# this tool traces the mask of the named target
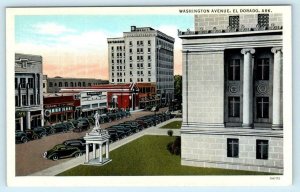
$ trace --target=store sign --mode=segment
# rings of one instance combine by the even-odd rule
[[[89,96],[102,95],[102,92],[87,92],[88,97]]]

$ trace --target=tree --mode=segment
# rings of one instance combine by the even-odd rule
[[[182,98],[182,76],[180,75],[175,75],[174,78],[174,95],[175,99],[177,99],[181,104]]]

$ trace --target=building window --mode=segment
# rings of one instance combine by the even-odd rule
[[[114,57],[114,53],[112,53],[111,56]]]
[[[114,70],[114,66],[112,66],[112,70]]]
[[[29,88],[33,88],[33,78],[28,78],[28,82]]]
[[[114,51],[114,47],[111,47],[111,51],[113,52]]]
[[[22,68],[27,68],[27,61],[25,60],[26,61],[22,61]]]
[[[132,61],[132,56],[131,57],[130,55],[129,60]]]
[[[112,77],[114,77],[114,73],[112,73]]]
[[[143,78],[141,78],[141,82],[143,82]]]
[[[130,68],[132,68],[132,63],[130,63]]]
[[[229,110],[228,108],[229,113],[229,117],[240,117],[240,97],[228,97],[228,101],[229,105],[228,104]]]
[[[130,55],[132,52],[132,48],[130,48],[129,51]]]
[[[148,59],[150,62],[151,60],[151,56],[149,54]]]
[[[268,27],[269,25],[269,14],[258,14],[258,26],[261,27]]]
[[[256,80],[269,80],[269,74],[270,62],[269,58],[259,58],[261,59],[257,59],[257,63],[256,76]]]
[[[241,80],[240,79],[240,60],[238,59],[232,59],[231,61],[230,59],[229,65],[228,80],[237,81]]]
[[[15,78],[15,89],[19,88],[18,87],[18,78]]]
[[[148,71],[148,76],[151,76],[151,71]]]
[[[137,82],[141,81],[139,80],[141,79],[137,78]]]
[[[112,82],[114,82],[114,79],[112,79]]]
[[[140,67],[143,68],[143,63],[140,63]]]
[[[43,88],[47,87],[46,86],[45,82],[44,84],[43,82]]]
[[[148,68],[151,68],[151,63],[148,63]]]
[[[49,87],[53,87],[53,83],[51,82],[49,82]]]
[[[59,82],[59,87],[62,87],[62,82]]]
[[[148,40],[148,44],[150,47],[151,43],[151,40]],[[149,50],[149,49],[148,48],[148,50]]]
[[[30,95],[30,105],[33,105],[34,103],[34,96],[32,95]]]
[[[130,75],[132,76],[132,71],[130,71]]]
[[[129,41],[129,45],[132,46],[132,41]]]
[[[269,145],[268,140],[256,140],[256,159],[268,159],[268,149]]]
[[[17,95],[15,97],[15,106],[19,106],[19,99]]]
[[[239,16],[229,16],[229,27],[232,29],[238,29],[239,27]]]
[[[25,106],[27,105],[27,96],[26,95],[22,95],[22,105]]]
[[[227,157],[233,157],[238,158],[239,152],[239,141],[238,139],[234,139],[228,138],[227,141]]]
[[[57,87],[57,83],[54,83],[54,86]]]
[[[74,83],[74,87],[77,87],[77,85],[75,81]]]
[[[148,53],[152,52],[151,51],[151,48],[148,48]]]
[[[68,87],[68,82],[65,82],[65,87]]]
[[[70,82],[70,86],[73,87],[74,86],[73,82]]]
[[[91,86],[93,84],[89,83],[88,82],[88,86]]]
[[[148,78],[148,82],[151,82],[151,78]]]
[[[269,97],[257,97],[256,100],[257,118],[269,118]]]
[[[130,82],[132,82],[132,78],[130,78]]]
[[[81,82],[78,82],[78,86],[81,87]]]
[[[22,88],[26,88],[26,79],[24,78],[20,78],[21,89]]]
[[[113,65],[114,61],[114,60],[111,61]]]
[[[83,87],[87,86],[86,85],[85,81],[84,83],[83,81]]]

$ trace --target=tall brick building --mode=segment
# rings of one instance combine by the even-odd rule
[[[167,103],[173,99],[174,95],[174,57],[173,52],[175,39],[161,32],[150,27],[141,27],[131,26],[131,32],[123,32],[123,37],[115,38],[108,38],[108,52],[109,74],[109,82],[114,84],[117,83],[128,83],[151,82],[155,82],[158,96],[161,98],[163,103]]]
[[[217,15],[202,14],[204,15],[195,15],[195,31],[178,31],[179,36],[182,40],[183,51],[183,123],[181,136],[182,140],[182,165],[247,170],[278,173],[283,173],[283,128],[282,105],[282,69],[283,65],[282,54],[282,14],[257,14],[229,15],[223,14]]]

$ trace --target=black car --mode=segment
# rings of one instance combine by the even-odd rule
[[[110,128],[115,128],[115,129],[124,131],[125,135],[129,136],[130,135],[133,133],[131,128],[127,125],[128,126],[124,125],[115,125]]]
[[[64,122],[63,124],[66,126],[68,130],[72,130],[76,127],[75,126],[72,122]]]
[[[111,122],[112,121],[106,114],[102,114],[101,116],[100,114],[100,119],[99,120],[101,124],[104,123]]]
[[[118,133],[116,129],[107,129],[109,136],[110,136],[109,139],[110,142],[114,142],[120,139]]]
[[[25,132],[21,131],[15,131],[15,142],[18,143],[25,143],[29,141],[29,139],[26,134]]]
[[[80,139],[73,139],[67,140],[62,143],[63,145],[68,146],[77,147],[83,154],[86,150],[86,141],[82,138],[78,138]],[[89,145],[89,149],[91,152],[92,148],[92,144]]]
[[[124,122],[124,124],[128,124],[134,127],[136,127],[134,128],[138,130],[138,131],[143,129],[144,128],[143,125],[142,125],[136,121],[128,121]]]
[[[79,119],[78,122],[77,127],[73,129],[73,132],[81,132],[89,129],[90,128],[90,124],[88,120],[89,119],[83,118],[81,119]]]
[[[126,134],[124,130],[123,129],[119,129],[111,127],[110,127],[106,129],[110,135],[110,132],[114,132],[118,134],[117,135],[118,139],[122,139],[122,138],[126,137]]]
[[[64,133],[68,131],[69,130],[67,126],[68,125],[63,124],[65,123],[60,123],[58,124],[57,124],[53,126],[52,127],[50,131],[50,134],[58,133],[63,132]]]
[[[25,134],[26,133],[28,138],[31,140],[33,140],[41,138],[46,136],[47,134],[47,132],[45,128],[41,127],[37,127],[33,129],[29,129],[25,130]]]
[[[82,154],[81,150],[77,147],[69,146],[67,146],[63,144],[58,144],[51,149],[43,153],[43,157],[48,159],[57,160],[61,158],[74,157],[78,157],[82,155]]]

